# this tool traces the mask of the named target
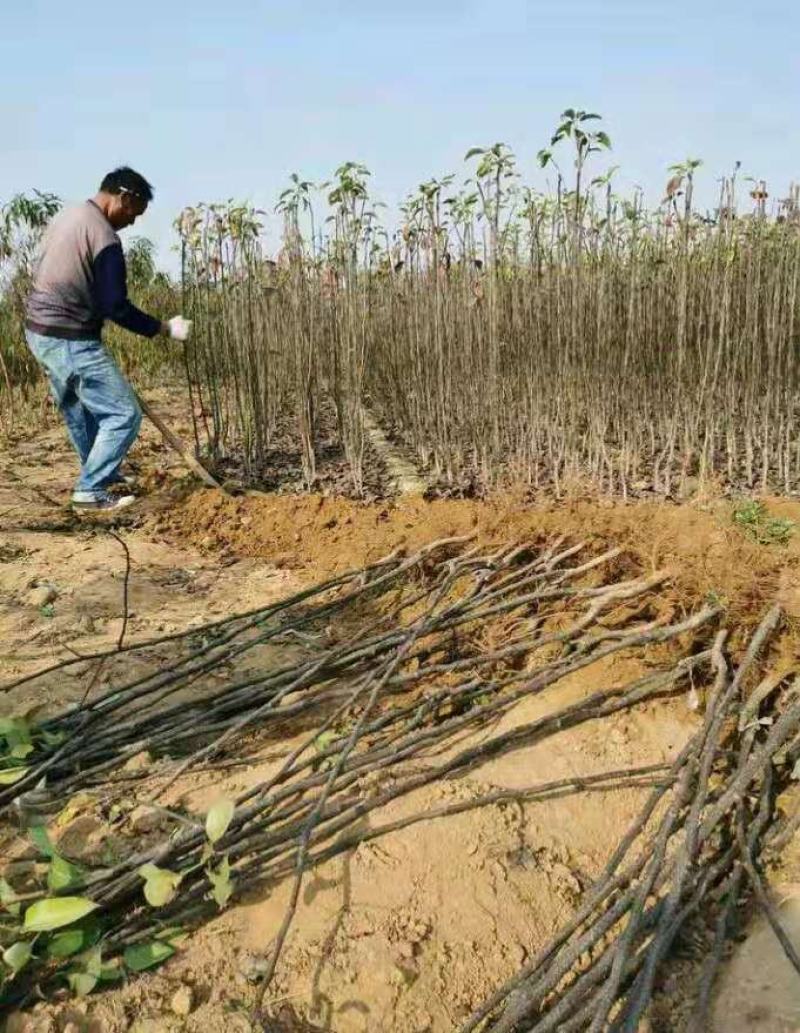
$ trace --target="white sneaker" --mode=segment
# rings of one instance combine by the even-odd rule
[[[74,498],[70,501],[72,508],[77,511],[100,512],[100,513],[111,512],[127,508],[138,501],[137,497],[132,495],[126,495],[114,497],[106,494],[98,498],[83,500]]]

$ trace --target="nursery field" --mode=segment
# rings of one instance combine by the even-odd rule
[[[196,330],[186,345],[138,341],[113,328],[105,340],[138,390],[219,485],[202,484],[154,426],[146,422],[125,471],[136,478],[139,503],[111,517],[75,513],[66,505],[78,465],[22,335],[22,309],[38,238],[60,203],[52,194],[19,195],[0,208],[0,1014],[8,1033],[314,1033],[521,1033],[525,1031],[780,1033],[800,1028],[800,443],[800,193],[777,198],[737,168],[720,180],[714,208],[696,205],[698,161],[673,166],[661,204],[617,195],[613,172],[594,169],[611,145],[596,114],[568,109],[538,160],[552,182],[547,194],[524,185],[516,157],[503,143],[467,152],[466,174],[422,183],[393,224],[372,196],[368,169],[348,161],[323,188],[295,177],[270,213],[232,202],[187,207],[175,220],[180,275],[159,273],[147,240],[128,244],[130,292],[148,310],[185,312]]]

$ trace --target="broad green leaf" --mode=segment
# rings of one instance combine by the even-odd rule
[[[47,956],[52,959],[63,958],[87,951],[101,938],[103,928],[96,914],[91,914],[72,928],[63,930],[48,939],[46,950]]]
[[[103,967],[102,958],[102,947],[98,945],[92,948],[83,955],[79,960],[83,963],[85,971],[99,979]]]
[[[58,891],[79,886],[83,883],[83,873],[81,869],[69,862],[58,854],[54,854],[49,866],[47,880],[49,888],[54,891]]]
[[[3,956],[3,962],[16,974],[23,969],[30,959],[32,952],[32,944],[24,941],[18,941],[4,951]]]
[[[20,743],[11,750],[10,756],[14,759],[24,760],[35,748],[32,743]]]
[[[81,997],[88,995],[93,991],[98,981],[98,977],[87,972],[68,972],[67,977],[69,985],[75,995]]]
[[[212,894],[213,898],[220,908],[224,908],[228,902],[233,892],[233,883],[230,876],[230,864],[227,855],[216,870],[210,868],[206,871],[212,886]]]
[[[152,907],[160,907],[165,905],[173,899],[183,876],[166,869],[162,869],[152,864],[147,864],[138,869],[138,874],[145,880],[144,891],[145,898]]]
[[[29,932],[51,931],[71,924],[78,921],[96,909],[98,905],[87,898],[71,896],[65,896],[56,898],[48,898],[38,901],[26,909],[24,920],[24,931]]]
[[[14,717],[12,718],[0,718],[0,736],[6,737],[12,745],[31,741],[31,735],[29,726],[23,717]]]
[[[104,982],[112,982],[120,980],[124,977],[124,972],[117,960],[116,960],[102,967],[99,975],[99,979]]]
[[[206,820],[206,833],[209,841],[214,844],[223,837],[229,826],[235,810],[235,804],[231,800],[224,798],[215,803],[208,812]]]
[[[134,972],[140,972],[161,964],[175,953],[175,949],[169,943],[158,941],[144,944],[137,944],[127,948],[124,953],[124,962],[128,969]]]
[[[24,777],[27,773],[29,769],[26,767],[15,767],[0,771],[0,785],[12,785]]]
[[[56,934],[47,946],[47,954],[49,958],[56,959],[69,957],[82,951],[87,945],[87,933],[81,929],[72,929]]]
[[[57,855],[46,827],[42,825],[37,825],[29,829],[29,835],[31,840],[43,856],[54,859]]]

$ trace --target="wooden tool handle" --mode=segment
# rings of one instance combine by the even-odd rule
[[[166,425],[158,414],[152,409],[148,403],[137,394],[137,399],[144,415],[152,422],[162,435],[164,439],[182,458],[191,471],[195,473],[206,485],[224,492],[225,490],[199,461],[192,452],[188,450],[178,436]]]

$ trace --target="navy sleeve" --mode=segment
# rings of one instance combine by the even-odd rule
[[[161,321],[143,312],[130,302],[127,295],[127,281],[124,255],[120,244],[114,244],[106,247],[96,255],[93,266],[95,303],[101,316],[138,335],[150,338],[154,337],[161,329]]]

